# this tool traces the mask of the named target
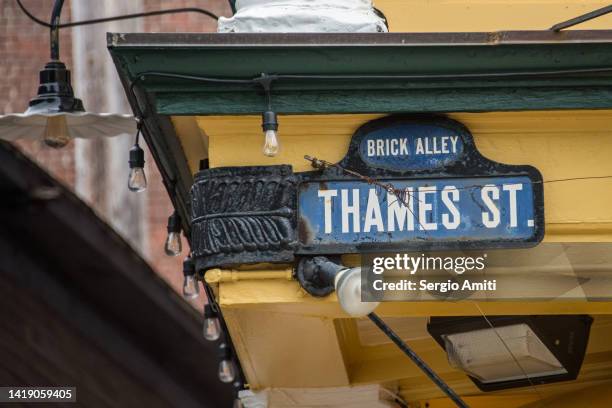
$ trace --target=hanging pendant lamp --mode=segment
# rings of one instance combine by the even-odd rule
[[[0,116],[0,139],[11,141],[22,139],[42,140],[48,145],[55,148],[60,148],[64,146],[73,138],[98,138],[129,134],[133,135],[136,131],[136,122],[132,115],[86,112],[81,99],[75,98],[71,82],[71,75],[64,63],[59,60],[59,23],[63,0],[56,0],[53,10],[50,27],[51,33],[51,59],[40,72],[38,92],[36,96],[30,100],[28,109],[23,113],[14,113]]]

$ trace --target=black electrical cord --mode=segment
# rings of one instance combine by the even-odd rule
[[[590,20],[604,15],[612,12],[612,4],[593,11],[560,23],[553,25],[549,30],[556,32],[563,30]]]
[[[137,18],[144,17],[148,17],[167,14],[182,13],[190,12],[203,14],[217,20],[219,17],[215,14],[207,10],[198,8],[177,8],[147,12],[121,15],[88,20],[77,21],[54,25],[55,24],[48,23],[36,17],[28,10],[25,7],[20,0],[16,0],[22,12],[37,24],[50,28],[56,27],[57,28],[65,28],[86,25],[96,24],[114,21]]]
[[[138,74],[134,80],[130,82],[128,89],[131,96],[133,97],[134,103],[135,116],[140,119],[144,119],[145,115],[144,111],[141,109],[135,90],[135,86],[147,79],[145,77],[154,77],[180,79],[198,82],[216,83],[223,84],[247,84],[256,85],[261,82],[264,88],[263,82],[269,83],[273,80],[272,76],[264,74],[253,79],[233,78],[225,78],[205,77],[172,73],[148,71]]]
[[[274,81],[291,79],[304,80],[444,80],[467,79],[498,79],[518,77],[528,77],[543,78],[557,76],[612,73],[612,67],[598,68],[572,69],[563,70],[502,72],[494,73],[436,74],[392,75],[328,75],[306,74],[267,74],[263,73],[259,76],[252,78],[239,78],[211,77],[152,71],[148,71],[137,74],[132,84],[143,81],[148,77],[154,77],[180,79],[199,82],[229,84],[247,84],[260,85],[264,88]]]
[[[455,403],[457,407],[464,408],[469,408],[467,404],[458,395],[417,355],[377,314],[373,313],[368,314],[369,319],[395,343],[434,383]]]

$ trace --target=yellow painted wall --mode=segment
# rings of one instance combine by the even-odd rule
[[[580,0],[374,0],[374,5],[378,8],[387,16],[391,31],[398,32],[421,32],[484,31],[520,30],[545,30],[557,23],[605,6],[610,4],[606,1]],[[578,29],[612,29],[612,14],[574,27]]]

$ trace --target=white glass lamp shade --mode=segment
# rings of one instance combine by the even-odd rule
[[[39,112],[35,113],[21,113],[0,115],[0,139],[8,141],[15,141],[20,139],[39,140],[44,140],[49,132],[49,125],[53,126],[62,117],[65,121],[65,128],[69,139],[80,138],[90,139],[111,137],[125,134],[134,135],[136,131],[136,122],[133,115],[121,114],[79,112],[67,112],[43,114]]]

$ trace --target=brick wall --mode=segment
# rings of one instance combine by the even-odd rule
[[[47,28],[35,24],[23,14],[14,0],[0,0],[0,93],[0,113],[24,112],[30,98],[35,95],[38,84],[38,72],[49,59],[49,33]],[[147,172],[149,183],[146,200],[148,229],[149,233],[148,247],[145,251],[150,265],[179,292],[182,284],[182,272],[181,263],[186,251],[180,256],[175,258],[167,257],[163,252],[163,247],[166,236],[166,224],[168,215],[172,212],[172,207],[161,181],[160,175],[149,156],[147,164]],[[60,150],[49,149],[38,142],[26,141],[19,141],[15,143],[48,171],[68,186],[74,188],[75,184],[75,155],[73,143]],[[144,32],[216,32],[216,22],[204,15],[192,13],[179,14],[150,17],[143,20]],[[231,12],[227,0],[144,0],[145,11],[184,7],[197,7],[209,10],[218,15],[229,16]],[[23,0],[24,5],[35,15],[45,21],[49,19],[53,1],[49,0]],[[73,65],[71,55],[71,29],[65,29],[60,32],[61,58],[70,69]],[[70,0],[66,0],[62,16],[63,22],[70,20]],[[125,186],[126,180],[116,181]],[[185,250],[187,241],[183,241]]]

